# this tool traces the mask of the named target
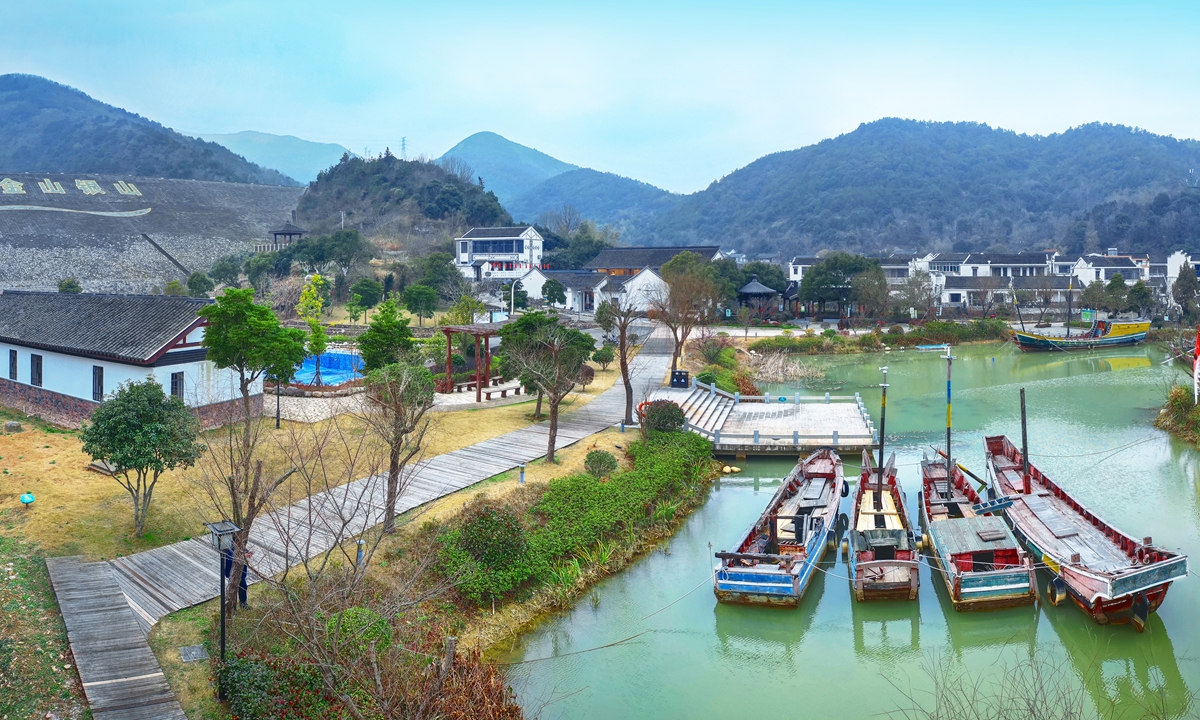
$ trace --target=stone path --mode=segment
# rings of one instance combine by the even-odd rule
[[[161,674],[161,669],[145,641],[152,625],[167,614],[213,599],[219,594],[219,559],[205,538],[185,541],[101,563],[80,563],[77,558],[47,559],[52,579],[84,686],[96,720],[139,720],[152,717],[170,720],[183,717]],[[257,520],[251,533],[252,581],[273,575],[332,548],[338,542],[383,522],[385,485],[380,476],[355,481],[282,508]],[[549,436],[545,422],[424,461],[408,479],[396,511],[402,513],[543,456]],[[560,418],[557,447],[563,448],[620,422],[624,411],[624,386],[620,382],[582,407],[567,412]],[[647,342],[632,364],[635,403],[645,399],[662,384],[670,364],[671,339],[660,329]],[[127,701],[115,700],[118,686],[129,688]],[[82,590],[72,578],[87,578]],[[164,688],[171,701],[162,700]]]

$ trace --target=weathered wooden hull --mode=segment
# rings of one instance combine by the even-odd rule
[[[882,560],[859,562],[852,559],[850,565],[850,576],[857,601],[892,600],[916,600],[919,589],[919,562],[910,560]],[[888,579],[871,579],[876,576]]]
[[[738,604],[795,607],[799,605],[813,577],[820,570],[816,567],[824,557],[832,529],[830,529],[815,548],[811,550],[808,558],[794,566],[791,571],[783,571],[776,565],[762,565],[751,568],[732,568],[717,566],[714,589],[714,593],[719,602]]]
[[[1152,545],[1149,538],[1139,541],[1115,528],[1085,508],[1030,463],[1029,470],[1031,494],[1023,494],[1020,454],[1006,437],[986,437],[990,480],[997,495],[1008,495],[1015,499],[1004,515],[1015,536],[1050,575],[1047,593],[1052,605],[1069,598],[1098,624],[1122,624],[1131,622],[1141,631],[1147,617],[1161,605],[1171,583],[1188,575],[1187,557]]]

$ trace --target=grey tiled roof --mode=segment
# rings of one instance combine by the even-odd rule
[[[587,289],[596,287],[602,280],[606,279],[607,275],[593,271],[555,270],[541,271],[548,279],[554,279],[563,284],[565,288],[578,289]]]
[[[148,362],[166,345],[196,321],[198,310],[213,301],[185,297],[42,292],[6,291],[0,294],[0,341],[61,352],[138,363]]]
[[[1044,265],[1046,261],[1045,254],[1011,254],[989,253],[970,253],[968,258],[964,262],[968,264],[1019,265]]]
[[[640,269],[647,267],[657,270],[677,255],[686,251],[697,253],[706,259],[714,258],[720,249],[716,246],[670,246],[668,247],[645,247],[605,248],[591,261],[585,265],[583,269],[632,268]]]
[[[303,234],[307,234],[308,230],[300,228],[290,222],[286,222],[280,227],[269,232],[272,234],[284,234],[288,235]]]
[[[501,239],[518,238],[531,226],[510,227],[473,228],[461,237],[464,239]]]
[[[1094,267],[1134,268],[1138,266],[1129,257],[1123,257],[1096,255],[1089,255],[1084,258],[1085,262]]]

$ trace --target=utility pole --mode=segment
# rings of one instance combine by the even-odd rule
[[[345,212],[341,210],[341,229],[345,230],[344,229],[344,226]]]
[[[406,161],[406,136],[401,138],[401,159]]]

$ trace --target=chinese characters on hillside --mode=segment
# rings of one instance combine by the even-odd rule
[[[86,196],[108,194],[98,181],[87,179],[75,179],[75,187]],[[24,183],[6,177],[0,180],[0,194],[9,195],[25,195]],[[43,194],[53,194],[64,195],[68,193],[60,183],[47,178],[37,183],[38,187]],[[113,187],[120,195],[135,196],[142,196],[141,192],[134,184],[123,181],[113,182]]]

